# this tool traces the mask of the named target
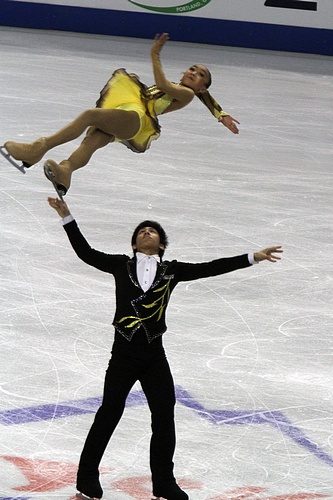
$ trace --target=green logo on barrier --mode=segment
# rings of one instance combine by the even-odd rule
[[[184,4],[178,6],[168,7],[157,7],[144,5],[140,3],[136,2],[132,0],[127,0],[131,3],[139,7],[152,11],[163,13],[172,13],[176,14],[185,13],[205,7],[212,0],[193,0]]]

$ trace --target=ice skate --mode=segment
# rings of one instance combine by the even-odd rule
[[[84,479],[77,478],[77,482],[76,487],[78,491],[76,498],[83,500],[100,500],[103,495],[103,490],[99,481],[98,476],[94,475],[90,475]]]
[[[41,160],[48,150],[46,143],[46,139],[43,137],[31,143],[22,143],[11,141],[7,141],[3,146],[10,156],[12,160],[16,160],[22,162],[23,167],[28,168],[37,163]]]
[[[176,494],[175,496],[171,495],[165,496],[166,497],[152,495],[151,500],[189,500],[189,498],[187,494],[184,491],[180,490],[181,492],[181,494]]]
[[[86,495],[80,492],[76,494],[76,498],[82,500],[100,500],[99,498],[86,496]]]
[[[188,500],[189,498],[186,492],[181,489],[175,481],[168,481],[164,483],[153,487],[153,495],[152,500],[163,500],[161,499],[170,500]]]
[[[13,158],[11,156],[7,151],[4,145],[0,147],[0,152],[3,157],[11,164],[19,170],[20,170],[20,172],[24,174],[26,173],[26,169],[24,164],[18,162]]]
[[[70,185],[71,173],[60,164],[58,164],[53,160],[50,159],[45,162],[44,167],[44,171],[45,175],[52,183],[59,197],[63,200],[63,196],[67,193]]]

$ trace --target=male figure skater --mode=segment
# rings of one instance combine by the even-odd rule
[[[65,202],[55,198],[48,198],[49,203],[63,219],[64,228],[71,244],[78,257],[88,264],[114,276],[115,281],[116,309],[113,322],[115,333],[111,357],[105,378],[103,400],[88,434],[80,459],[77,476],[78,497],[82,499],[101,499],[103,494],[99,479],[99,465],[109,441],[124,411],[126,399],[134,383],[138,380],[146,396],[151,414],[152,435],[150,445],[150,464],[154,496],[170,500],[188,500],[188,495],[177,485],[173,470],[174,466],[173,459],[176,441],[174,418],[175,394],[173,379],[162,342],[162,336],[167,329],[165,317],[170,295],[178,283],[222,274],[249,267],[256,262],[267,260],[274,263],[281,258],[277,254],[282,252],[281,246],[274,246],[252,253],[200,263],[186,263],[175,260],[171,261],[161,260],[168,243],[167,235],[159,223],[147,220],[140,223],[134,231],[131,241],[134,256],[104,253],[91,247],[80,231]]]

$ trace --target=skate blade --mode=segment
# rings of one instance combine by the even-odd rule
[[[46,162],[44,165],[44,173],[48,180],[50,180],[54,187],[59,197],[62,201],[64,201],[63,198],[66,193],[66,192],[59,188],[57,184],[54,179],[55,179],[55,175],[54,174],[50,168],[49,164]],[[90,497],[85,497],[88,498]]]
[[[0,148],[0,152],[5,159],[15,167],[22,173],[25,174],[26,172],[24,163],[20,164],[16,162],[12,156],[8,153],[4,146],[1,146]]]
[[[77,493],[75,497],[76,499],[85,500],[101,500],[94,497],[89,497],[85,495],[82,493]]]

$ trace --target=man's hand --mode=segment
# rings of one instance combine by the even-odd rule
[[[66,203],[57,198],[54,198],[48,197],[47,202],[48,200],[49,205],[56,210],[60,217],[63,218],[71,214],[68,207]]]
[[[271,262],[276,262],[276,261],[281,259],[281,257],[273,254],[278,253],[283,253],[282,246],[273,246],[275,247],[270,247],[254,253],[254,259],[257,263],[258,262],[265,260],[269,260]]]

